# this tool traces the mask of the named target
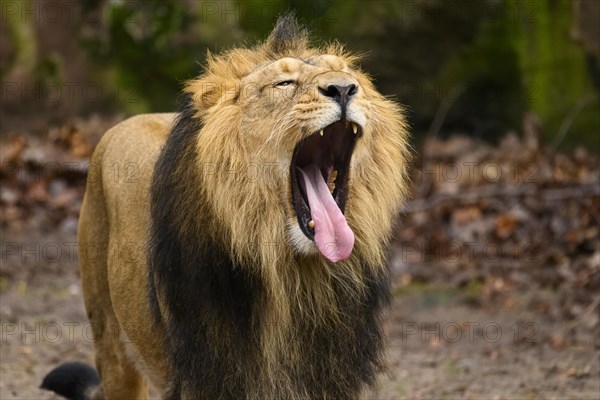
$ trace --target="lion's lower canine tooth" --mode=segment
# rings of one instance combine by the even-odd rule
[[[327,185],[331,193],[333,194],[334,191],[336,186],[335,183],[335,181],[337,177],[338,172],[337,170],[333,170],[329,176],[328,180],[327,181]]]
[[[356,134],[358,130],[358,129],[357,125],[353,123],[352,125],[353,129],[353,133]]]
[[[308,224],[310,228],[314,228],[315,224],[314,220],[311,220]]]
[[[323,136],[324,134],[324,132],[322,128],[319,133],[320,133],[320,136]]]

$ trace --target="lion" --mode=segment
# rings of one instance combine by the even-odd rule
[[[384,368],[382,314],[390,299],[390,282],[385,253],[400,206],[407,195],[408,131],[402,107],[378,93],[368,75],[357,66],[359,59],[336,43],[320,47],[310,46],[307,30],[299,25],[292,14],[280,17],[267,41],[252,48],[236,48],[208,58],[203,74],[185,84],[182,109],[176,114],[154,114],[132,117],[109,130],[98,144],[91,161],[96,173],[90,173],[79,224],[80,261],[85,305],[95,338],[97,375],[83,364],[69,363],[49,373],[42,386],[69,398],[102,399],[146,399],[149,385],[168,399],[356,399],[376,383],[376,375]],[[115,176],[115,165],[130,169],[127,176]]]

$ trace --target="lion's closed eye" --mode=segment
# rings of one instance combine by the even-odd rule
[[[274,83],[274,87],[286,87],[291,86],[296,84],[296,81],[294,80],[284,80],[286,81],[281,81],[275,84]]]

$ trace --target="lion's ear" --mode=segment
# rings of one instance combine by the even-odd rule
[[[220,103],[235,101],[238,93],[238,84],[235,82],[230,82],[219,79],[213,75],[208,76],[189,81],[184,91],[191,94],[196,107],[200,111],[206,111]]]
[[[277,22],[272,32],[265,43],[265,50],[272,55],[278,57],[284,56],[290,54],[299,53],[307,47],[308,43],[308,31],[298,23],[293,12],[288,12],[278,18]]]

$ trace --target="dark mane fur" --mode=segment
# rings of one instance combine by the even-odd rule
[[[170,364],[173,376],[176,380],[172,389],[172,398],[181,398],[180,388],[190,388],[192,393],[207,394],[199,398],[242,398],[243,386],[224,382],[224,377],[236,375],[236,365],[231,360],[243,361],[247,350],[253,347],[255,329],[250,328],[261,291],[260,282],[245,269],[234,265],[228,256],[225,247],[206,236],[186,235],[185,230],[196,232],[197,226],[185,227],[176,225],[181,219],[179,214],[187,208],[190,200],[185,196],[194,177],[195,154],[194,145],[202,125],[194,118],[190,100],[186,99],[182,111],[173,128],[155,168],[151,189],[151,239],[149,251],[149,292],[151,308],[156,324],[166,329],[167,342],[165,346],[166,353],[171,357]],[[213,222],[208,218],[188,218],[189,225],[200,224],[205,230],[209,230]],[[218,326],[230,332],[230,337],[216,337],[209,333]],[[168,316],[161,314],[159,304],[161,300],[166,305]],[[224,339],[233,340],[225,349],[219,344]],[[182,170],[182,166],[189,166],[189,171]]]
[[[282,56],[294,53],[300,48],[306,45],[308,38],[308,32],[303,26],[299,25],[293,12],[290,12],[279,17],[273,30],[269,37],[267,44],[268,50],[275,56]]]

